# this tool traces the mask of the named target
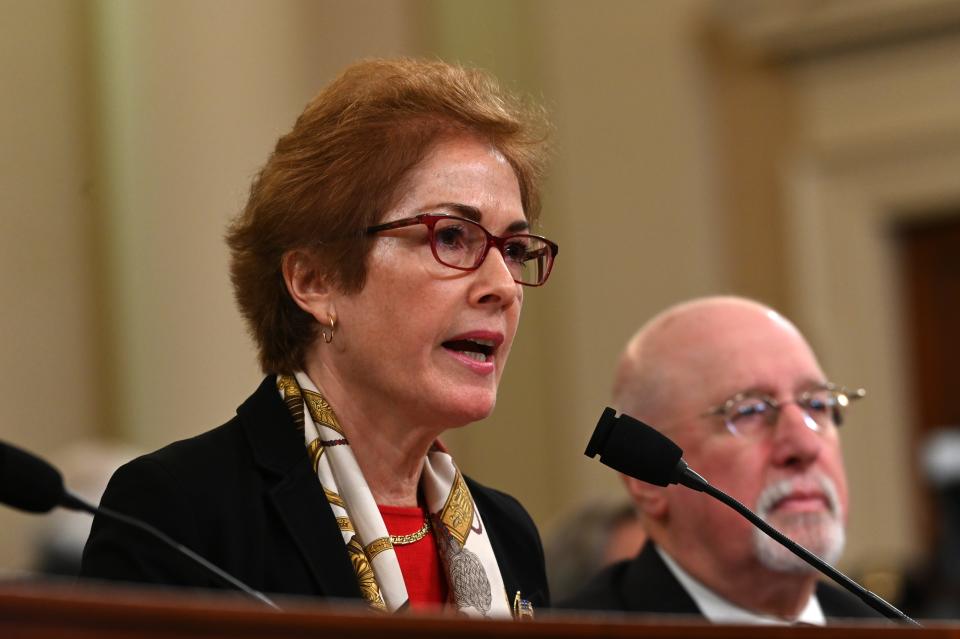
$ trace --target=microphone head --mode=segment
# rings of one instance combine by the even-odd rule
[[[61,474],[49,463],[27,452],[8,444],[0,442],[0,501],[12,507],[29,512],[42,513],[49,511],[60,504],[66,493]]]
[[[679,482],[678,464],[681,460],[683,452],[674,442],[653,428],[625,414],[616,417],[614,409],[608,407],[604,410],[585,451],[585,455],[592,458],[600,453],[600,462],[618,471],[642,481],[661,486]]]

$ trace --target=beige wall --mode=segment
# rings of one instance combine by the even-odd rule
[[[85,103],[84,34],[79,3],[46,2],[1,4],[0,14],[0,84],[5,90],[0,104],[0,306],[0,438],[46,452],[97,429],[101,415],[98,385],[100,374],[96,321],[95,262],[90,243],[96,231],[91,208],[91,184],[94,176],[89,163],[89,135]],[[34,522],[27,516],[0,506],[0,567],[23,566],[25,528]]]
[[[914,439],[906,426],[915,419],[911,353],[908,348],[910,314],[899,245],[892,230],[900,223],[957,210],[960,197],[960,101],[960,30],[953,33],[854,52],[828,60],[812,60],[792,67],[790,75],[797,94],[798,140],[783,168],[783,183],[790,196],[785,218],[790,237],[785,262],[795,292],[793,304],[814,345],[825,354],[824,363],[838,378],[856,380],[871,390],[854,427],[844,433],[853,503],[868,507],[851,509],[850,538],[864,541],[851,547],[845,558],[853,565],[890,567],[909,558],[918,561],[926,549],[919,547],[917,491],[911,481],[916,474]]]
[[[644,319],[676,300],[713,292],[753,292],[746,259],[734,245],[726,223],[739,217],[720,209],[723,176],[713,96],[702,54],[702,25],[713,4],[709,0],[468,2],[450,0],[342,2],[225,0],[42,2],[0,0],[0,71],[4,87],[16,87],[1,100],[0,306],[0,437],[57,458],[62,445],[88,436],[116,436],[148,449],[211,427],[226,420],[259,380],[252,349],[231,300],[222,235],[225,223],[241,206],[253,173],[311,95],[349,61],[368,55],[426,54],[488,67],[510,85],[541,98],[555,115],[557,152],[546,194],[542,229],[563,246],[550,286],[528,292],[519,337],[494,416],[448,437],[465,471],[520,498],[544,528],[579,499],[619,492],[615,475],[580,454],[608,397],[611,369],[621,345]],[[894,485],[893,501],[878,503],[863,494],[852,545],[879,552],[911,548],[911,525],[897,527],[888,545],[871,545],[871,525],[903,507],[904,493]],[[0,570],[26,566],[28,516],[0,508]],[[773,251],[756,268],[770,268],[791,292],[805,280]],[[891,476],[877,476],[856,450],[848,450],[856,489],[874,479],[888,489]],[[811,299],[784,293],[808,327]]]

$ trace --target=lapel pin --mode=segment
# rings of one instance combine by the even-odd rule
[[[522,621],[532,621],[534,617],[534,609],[532,603],[528,600],[521,598],[521,592],[518,590],[515,595],[513,602],[513,615],[515,620]]]

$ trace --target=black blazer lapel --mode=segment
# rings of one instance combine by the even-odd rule
[[[252,448],[255,459],[263,473],[268,498],[293,539],[318,586],[320,593],[328,597],[361,598],[360,589],[335,518],[329,506],[318,478],[312,471],[301,431],[297,429],[276,388],[275,377],[271,375],[266,378],[255,393],[237,410]]]
[[[492,550],[497,561],[500,573],[504,586],[508,604],[512,606],[513,600],[516,593],[520,590],[522,598],[529,599],[532,593],[530,593],[524,589],[519,577],[512,568],[513,565],[507,557],[508,553],[503,544],[503,541],[495,528],[488,525],[487,529],[489,533],[489,537]]]
[[[529,601],[536,607],[549,606],[549,593],[547,587],[542,548],[535,525],[516,500],[481,485],[465,476],[465,480],[480,514],[494,554],[496,558],[508,601],[511,606],[517,592],[521,592],[521,598]]]
[[[873,618],[878,621],[887,619],[885,617],[850,593],[837,587],[830,583],[818,582],[816,589],[817,597],[825,616],[829,620]]]

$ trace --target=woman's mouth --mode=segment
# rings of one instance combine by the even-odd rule
[[[475,373],[482,375],[488,375],[495,371],[495,356],[499,347],[505,339],[501,333],[489,331],[472,331],[457,336],[450,340],[445,341],[441,344],[443,348],[462,364]]]
[[[486,362],[493,354],[496,347],[494,340],[488,339],[457,339],[445,342],[441,345],[446,349],[479,362]]]

